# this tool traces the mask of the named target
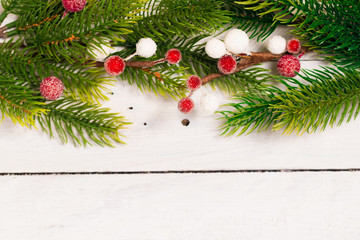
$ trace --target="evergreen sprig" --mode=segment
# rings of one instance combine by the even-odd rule
[[[181,36],[184,38],[206,32],[211,33],[220,28],[230,21],[229,15],[229,11],[220,9],[222,5],[221,1],[215,0],[151,0],[143,7],[149,11],[142,11],[139,15],[143,18],[131,27],[132,33],[125,36],[126,44],[130,44],[134,45],[141,37],[149,37],[158,42],[169,40],[177,36]]]
[[[269,87],[262,93],[244,93],[236,96],[235,98],[239,103],[226,104],[233,110],[225,110],[218,112],[222,115],[221,119],[225,121],[222,126],[223,134],[230,135],[237,133],[239,135],[256,131],[261,131],[269,129],[276,130],[284,129],[284,133],[289,134],[293,132],[300,133],[311,133],[318,130],[323,130],[328,126],[340,125],[345,121],[349,121],[356,118],[360,110],[360,72],[356,70],[340,68],[324,68],[320,70],[305,71],[300,76],[307,84],[291,78],[275,77],[278,81],[287,86],[287,90],[282,90],[276,87]]]
[[[39,93],[35,92],[30,88],[26,82],[21,79],[19,79],[7,74],[1,73],[0,76],[0,111],[2,114],[2,120],[6,116],[10,118],[14,123],[19,123],[23,126],[28,126],[34,125],[34,117],[41,114],[45,114],[47,110],[44,108],[44,104],[42,101],[43,97],[39,97]]]
[[[8,41],[1,44],[0,47],[0,70],[5,73],[20,77],[29,83],[34,88],[38,88],[41,81],[45,78],[51,76],[56,76],[61,79],[65,87],[65,95],[75,99],[79,99],[85,102],[98,102],[101,100],[109,100],[105,93],[108,91],[107,87],[113,85],[114,79],[104,75],[105,71],[100,68],[93,68],[91,63],[86,65],[79,63],[75,63],[71,64],[64,62],[57,63],[48,58],[39,55],[27,48],[22,48],[22,40],[9,39]]]
[[[223,4],[224,4],[223,8],[233,13],[231,15],[232,21],[230,26],[235,26],[240,29],[246,32],[250,33],[249,39],[256,38],[257,41],[263,41],[268,37],[275,31],[276,27],[280,25],[280,22],[273,22],[274,13],[271,13],[264,15],[259,14],[259,12],[254,12],[253,10],[246,8],[246,6],[238,4],[232,0],[222,0]],[[266,12],[270,8],[265,6],[262,10],[262,12]]]
[[[30,11],[45,7],[50,3],[48,1],[40,0],[20,0],[22,1],[16,0],[1,0],[1,4],[3,8],[3,11],[0,15],[0,23],[2,23],[5,18],[11,13],[17,15],[21,15],[26,14]],[[60,0],[56,0],[54,1],[58,1]]]
[[[117,79],[126,81],[132,85],[136,85],[141,91],[146,92],[151,92],[156,95],[160,95],[166,97],[171,97],[175,99],[184,97],[187,90],[185,82],[186,78],[183,74],[185,69],[173,65],[169,65],[165,63],[149,69],[145,68],[132,69],[126,68],[122,75]]]
[[[340,2],[335,0],[324,0],[320,1],[314,0],[245,0],[236,2],[245,6],[250,10],[256,11],[259,16],[265,16],[269,14],[273,15],[274,22],[280,22],[283,24],[294,27],[293,33],[305,41],[305,45],[312,49],[321,50],[321,53],[327,54],[326,59],[338,64],[349,67],[360,68],[360,17],[359,19],[360,6],[358,0],[345,0]]]
[[[69,139],[73,141],[74,145],[86,146],[95,143],[101,146],[113,146],[114,142],[125,143],[120,139],[122,136],[118,130],[124,129],[129,122],[125,121],[124,117],[109,112],[110,109],[102,108],[98,105],[85,103],[76,100],[63,98],[59,100],[48,103],[45,107],[48,111],[48,112],[37,117],[37,120],[42,130],[53,137],[57,134],[63,143],[67,143]]]
[[[57,14],[55,18],[50,21],[46,21],[35,28],[30,28],[26,31],[20,32],[29,48],[34,48],[40,55],[59,61],[65,60],[70,63],[80,61],[85,62],[88,58],[93,56],[92,48],[99,48],[102,42],[107,41],[121,41],[122,36],[131,32],[129,29],[134,22],[140,18],[137,15],[145,0],[130,0],[124,1],[100,0],[88,5],[80,12],[76,13],[69,13],[64,17]],[[53,6],[49,6],[47,10],[40,19],[45,19],[45,16],[51,18],[54,16]],[[18,26],[25,26],[28,21],[28,17],[19,17]]]

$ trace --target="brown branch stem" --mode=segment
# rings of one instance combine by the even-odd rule
[[[238,72],[246,68],[256,64],[269,61],[280,58],[282,56],[287,53],[279,54],[273,54],[269,52],[251,52],[251,57],[249,58],[241,58],[240,62],[238,64],[234,73]],[[204,85],[210,82],[215,79],[228,76],[220,73],[212,73],[202,78],[202,85]],[[309,52],[311,50],[307,49],[309,48],[303,47],[301,51],[303,53]]]
[[[157,61],[125,61],[125,66],[135,68],[149,68],[154,67],[157,63]],[[104,67],[104,62],[98,61],[95,62],[95,67]],[[89,60],[90,61],[87,61],[83,64],[85,65],[93,63],[93,61]]]
[[[0,28],[0,38],[6,38],[7,36],[5,32],[7,30],[7,26],[6,25]]]

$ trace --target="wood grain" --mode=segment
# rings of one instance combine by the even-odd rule
[[[0,200],[0,239],[14,240],[25,239],[74,239],[79,240],[84,239],[131,240],[146,239],[197,240],[236,239],[319,240],[358,239],[360,235],[360,208],[358,204],[360,200],[360,190],[357,186],[360,180],[360,173],[260,173],[258,174],[195,174],[179,175],[95,176],[56,176],[0,177],[0,187],[2,196]]]

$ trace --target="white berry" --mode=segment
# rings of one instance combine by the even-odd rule
[[[203,93],[200,99],[200,108],[205,112],[208,114],[213,114],[219,107],[219,101],[217,97],[211,94]]]
[[[217,59],[221,57],[226,54],[227,51],[225,45],[221,40],[214,38],[212,38],[206,43],[205,48],[206,53],[212,58]]]
[[[270,52],[274,54],[280,54],[285,52],[286,50],[286,42],[285,38],[282,37],[278,35],[277,35],[273,37],[269,40],[267,47]]]
[[[157,46],[155,42],[150,38],[141,38],[136,45],[136,51],[137,55],[142,56],[140,57],[148,58],[154,55],[157,49]]]
[[[249,44],[249,38],[245,32],[239,29],[233,29],[228,31],[224,38],[224,42],[226,47],[228,51],[234,54],[239,54],[245,52]]]

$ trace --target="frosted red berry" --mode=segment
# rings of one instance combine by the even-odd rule
[[[165,58],[168,62],[168,63],[172,64],[176,64],[181,61],[182,58],[181,51],[177,49],[173,48],[173,49],[168,50],[165,56]]]
[[[287,77],[295,77],[300,70],[301,69],[300,62],[298,58],[292,55],[283,55],[279,60],[277,65],[277,69],[280,74],[281,75]]]
[[[61,80],[58,78],[54,76],[53,76],[43,79],[40,85],[40,91],[42,96],[47,100],[55,100],[59,98],[62,94],[64,89],[64,86]]]
[[[63,5],[66,10],[70,12],[78,12],[82,10],[85,6],[86,4],[86,0],[62,0]]]
[[[300,53],[301,48],[301,44],[299,40],[295,38],[291,38],[293,39],[288,40],[287,44],[286,48],[287,46],[287,51],[292,54],[296,54]]]
[[[188,88],[192,91],[194,91],[200,88],[202,84],[201,78],[195,75],[193,75],[189,77],[188,78],[186,82]]]
[[[178,103],[178,109],[183,113],[189,113],[193,110],[194,106],[194,103],[192,99],[188,97],[184,97],[186,98],[182,98]]]
[[[221,73],[226,74],[230,74],[235,72],[236,68],[237,65],[236,60],[233,56],[229,55],[223,55],[218,61],[218,68]]]
[[[113,55],[106,59],[105,63],[104,64],[105,69],[108,74],[114,76],[120,75],[124,70],[125,68],[125,64],[124,60],[120,57],[116,55]]]

